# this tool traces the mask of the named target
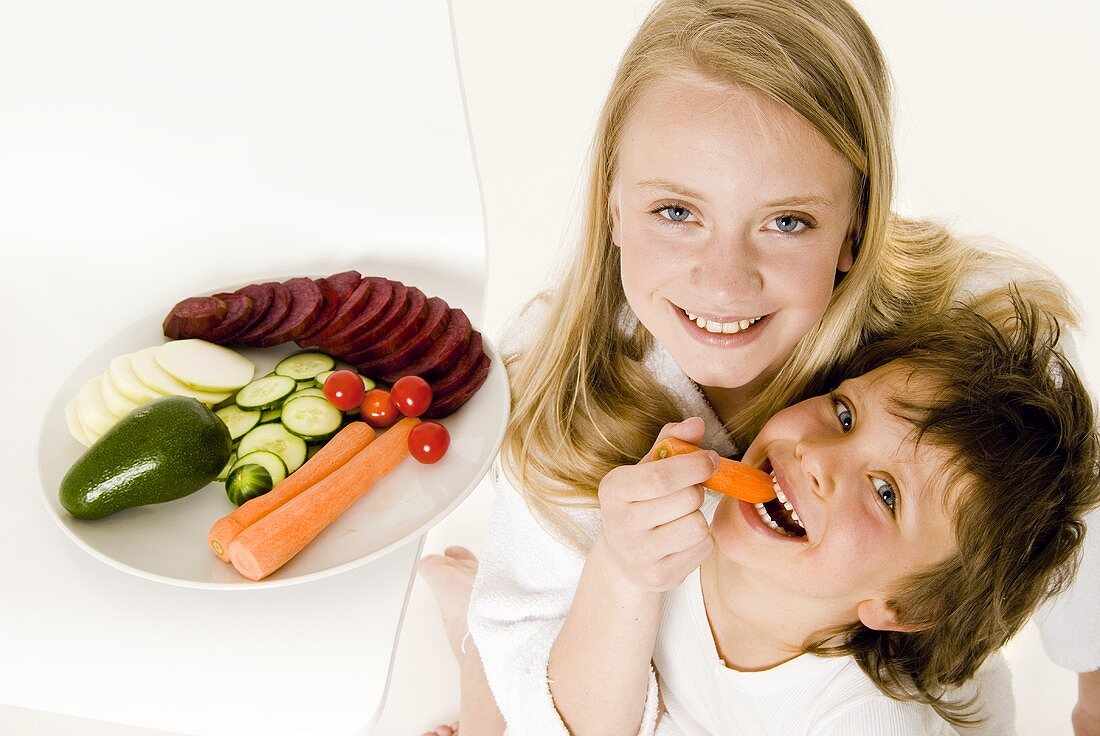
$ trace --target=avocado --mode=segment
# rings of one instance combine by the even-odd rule
[[[62,480],[59,493],[61,505],[73,516],[82,519],[99,519],[131,507],[171,501],[193,493],[217,478],[230,456],[232,444],[228,428],[207,406],[190,397],[169,396],[157,399],[136,409],[115,424],[78,459]]]

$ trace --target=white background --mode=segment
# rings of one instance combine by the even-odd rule
[[[989,0],[971,2],[864,0],[856,3],[879,38],[895,78],[899,175],[897,208],[908,214],[942,217],[962,231],[992,235],[1040,256],[1071,285],[1090,319],[1081,352],[1091,383],[1100,386],[1100,341],[1092,334],[1100,300],[1093,282],[1100,274],[1095,213],[1100,195],[1095,81],[1100,65],[1095,33],[1100,26],[1098,4],[1079,0],[1055,0],[1045,3]],[[620,53],[651,3],[641,0],[558,0],[554,3],[454,0],[455,27],[487,214],[488,280],[485,326],[490,334],[544,282],[562,255],[581,204],[584,161],[597,111]],[[387,707],[376,734],[413,734],[457,714],[457,671],[443,641],[430,596],[420,582],[414,588]],[[1069,735],[1068,713],[1076,694],[1074,678],[1045,661],[1030,630],[1011,649],[1022,734]],[[454,542],[481,547],[489,506],[489,489],[484,483],[459,511],[430,534],[427,549],[435,552]],[[57,721],[54,733],[125,734],[127,730]],[[32,722],[8,713],[14,732]]]

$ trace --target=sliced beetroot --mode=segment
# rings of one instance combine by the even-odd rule
[[[406,375],[419,376],[430,382],[446,375],[462,357],[471,337],[472,325],[463,311],[452,307],[446,329],[432,348],[421,357],[397,371],[381,376],[382,380],[391,384]]]
[[[220,324],[210,330],[206,339],[211,342],[222,344],[232,342],[234,338],[251,319],[254,309],[252,300],[246,295],[235,293],[222,293],[214,296],[227,304],[227,314]]]
[[[483,353],[483,339],[481,333],[475,330],[472,334],[464,353],[447,374],[433,382],[429,382],[434,395],[442,396],[451,393],[460,385],[467,380],[475,369]]]
[[[292,298],[290,290],[281,283],[270,283],[273,294],[273,300],[263,318],[237,337],[236,342],[253,347],[259,347],[266,336],[279,326],[290,310]]]
[[[352,362],[366,361],[382,357],[400,350],[419,330],[428,314],[428,298],[416,287],[407,287],[407,308],[395,317],[380,317],[377,324],[357,340],[366,347]]]
[[[239,342],[239,338],[250,330],[264,318],[274,299],[274,291],[271,283],[254,284],[243,287],[234,292],[239,295],[247,296],[253,303],[252,314],[249,319],[238,331],[233,337],[233,342]]]
[[[294,340],[300,341],[306,339],[320,332],[327,327],[337,312],[343,300],[335,288],[324,278],[314,279],[322,295],[322,304],[318,313],[313,319],[312,323],[306,326]]]
[[[472,397],[486,380],[489,371],[490,359],[488,355],[482,354],[474,370],[468,379],[449,393],[444,393],[437,397],[433,395],[433,400],[428,409],[422,416],[434,419],[446,417],[458,409]]]
[[[320,289],[310,278],[298,277],[286,281],[282,285],[290,294],[290,306],[283,320],[274,328],[254,341],[255,347],[271,347],[294,339],[305,327],[309,325],[320,309],[323,301]]]
[[[326,328],[308,338],[299,340],[299,344],[303,346],[319,346],[327,342],[327,340],[356,318],[370,297],[373,290],[386,283],[384,279],[368,277],[362,279],[352,292],[344,299],[336,313]]]
[[[368,377],[398,370],[428,352],[445,329],[450,309],[446,302],[436,296],[428,300],[428,313],[417,332],[397,351],[360,364],[360,372]]]
[[[355,319],[325,342],[332,350],[341,354],[359,352],[369,346],[368,338],[360,336],[366,333],[379,334],[376,329],[380,325],[393,326],[406,312],[409,301],[409,288],[399,281],[387,280],[390,291],[389,296],[385,295],[384,290],[380,288],[374,299],[369,300]]]
[[[227,304],[220,299],[213,297],[192,297],[183,300],[174,306],[165,319],[162,326],[165,336],[173,339],[202,338],[212,329],[222,322],[228,310]]]
[[[361,274],[355,270],[350,270],[324,278],[335,290],[341,301],[346,300],[359,284],[362,279]]]

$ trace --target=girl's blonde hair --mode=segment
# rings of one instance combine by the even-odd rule
[[[513,408],[502,451],[502,465],[524,491],[530,507],[551,533],[583,550],[592,543],[590,532],[573,521],[567,506],[596,506],[598,483],[611,468],[640,460],[664,423],[682,420],[671,398],[640,362],[652,345],[652,335],[639,323],[630,335],[620,331],[619,316],[626,303],[620,279],[619,249],[612,242],[608,202],[622,130],[640,94],[653,80],[671,75],[700,75],[717,83],[747,85],[789,106],[821,133],[855,168],[857,185],[851,231],[856,263],[838,284],[819,324],[800,340],[771,383],[726,423],[733,441],[744,448],[768,418],[796,398],[815,375],[852,355],[862,343],[892,332],[923,314],[948,309],[966,277],[980,271],[999,272],[1010,256],[995,256],[957,240],[936,223],[899,217],[891,212],[894,172],[889,79],[884,60],[871,31],[853,8],[841,0],[664,0],[653,9],[626,50],[601,113],[592,154],[587,206],[577,253],[556,290],[538,297],[549,301],[540,329],[521,352],[504,357],[511,381]],[[1052,277],[1021,289],[1070,325],[1072,321],[1064,293]]]

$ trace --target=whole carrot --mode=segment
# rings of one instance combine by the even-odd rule
[[[408,434],[421,421],[413,416],[402,419],[332,473],[243,530],[229,546],[230,559],[235,568],[247,579],[259,580],[275,571],[293,557],[387,473],[409,456]]]
[[[721,458],[718,468],[712,476],[702,483],[703,487],[752,503],[763,503],[776,497],[769,474],[752,466],[725,458]],[[667,438],[655,447],[652,456],[653,461],[673,456],[699,451],[699,447],[677,438]]]
[[[225,562],[230,562],[229,546],[242,530],[335,471],[370,443],[376,437],[375,430],[363,422],[352,422],[347,425],[296,471],[267,493],[249,500],[231,513],[215,522],[208,534],[208,543],[216,555]]]

